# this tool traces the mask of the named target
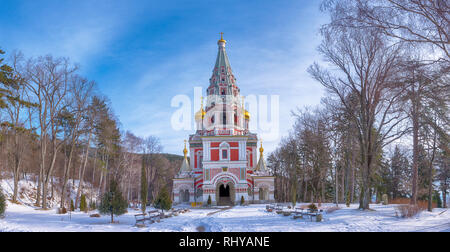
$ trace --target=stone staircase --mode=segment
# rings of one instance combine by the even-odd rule
[[[220,197],[217,203],[218,206],[232,206],[234,205],[230,197]]]

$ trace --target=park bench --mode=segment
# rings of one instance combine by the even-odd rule
[[[293,218],[296,219],[301,218],[302,220],[305,216],[309,218],[312,223],[314,217],[317,221],[317,215],[323,215],[323,210],[321,209],[317,210],[305,209],[307,210],[301,209],[297,209],[293,212],[294,214]]]
[[[136,222],[136,226],[143,226],[145,225],[145,221],[148,220],[147,215],[146,213],[141,213],[143,214],[138,214],[134,215],[135,217]]]
[[[158,210],[152,210],[147,212],[149,216],[148,219],[151,223],[158,222],[160,222],[160,220],[164,215],[164,213],[163,213]]]
[[[150,221],[151,223],[158,222],[159,222],[163,214],[160,211],[156,210],[152,210],[145,213],[133,215],[135,216],[136,224],[136,226],[143,226],[145,225],[145,221]]]

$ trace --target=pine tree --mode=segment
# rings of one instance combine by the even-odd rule
[[[241,196],[241,200],[240,204],[243,205],[245,204],[245,201],[244,196]]]
[[[3,195],[2,190],[0,187],[0,217],[3,217],[6,210],[6,200],[4,194]]]
[[[82,193],[80,200],[80,211],[87,212],[88,209],[87,208],[86,196],[83,194]]]
[[[73,199],[71,199],[70,207],[70,211],[74,211],[75,209]]]
[[[210,195],[208,196],[207,205],[210,206],[211,206],[212,202],[211,196]]]
[[[442,202],[441,197],[439,191],[435,190],[433,196],[433,202],[437,204],[437,208],[442,208]]]
[[[142,158],[141,177],[141,209],[144,214],[145,212],[147,203],[148,191],[148,185],[147,181],[146,170],[145,166],[146,158],[145,153]]]
[[[154,203],[155,208],[163,210],[169,210],[172,206],[172,201],[169,194],[167,187],[163,187],[159,193]]]
[[[116,181],[115,180],[111,180],[110,185],[109,191],[108,191],[103,195],[100,203],[99,210],[100,214],[110,214],[111,218],[111,223],[114,223],[114,215],[118,216],[123,214],[126,213],[127,207],[127,202],[122,195],[122,194]]]

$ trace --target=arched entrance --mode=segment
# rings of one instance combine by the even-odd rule
[[[219,183],[217,186],[216,193],[217,191],[216,197],[217,201],[217,205],[222,206],[226,206],[233,205],[234,199],[234,187],[232,183],[226,183],[228,184],[223,183]]]
[[[190,194],[188,189],[184,190],[180,190],[179,196],[180,198],[180,202],[184,203],[188,203],[190,200]]]
[[[221,186],[220,184],[219,193],[219,197],[222,198],[230,197],[230,187],[227,185],[222,184]]]

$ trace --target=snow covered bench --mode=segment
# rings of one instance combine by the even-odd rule
[[[141,213],[143,214],[137,214],[133,216],[135,216],[136,224],[134,225],[138,226],[142,226],[145,225],[145,221],[150,219],[146,217],[148,215],[145,213]]]
[[[162,217],[163,217],[163,213],[157,210],[152,210],[145,213],[133,215],[135,216],[136,224],[136,226],[144,226],[146,221],[150,221],[151,223],[158,222],[159,222]]]
[[[164,213],[163,213],[158,210],[152,210],[147,212],[149,216],[149,219],[151,223],[158,222],[160,222],[160,220],[164,215]]]
[[[307,209],[306,210],[302,209],[297,209],[293,212],[294,214],[293,219],[297,219],[299,218],[303,219],[304,217],[305,216],[310,218],[310,219],[312,223],[314,216],[317,222],[321,221],[321,219],[322,218],[318,217],[319,215],[322,216],[323,214],[323,210],[321,209],[317,210],[313,210]],[[319,218],[320,220],[318,220]]]

